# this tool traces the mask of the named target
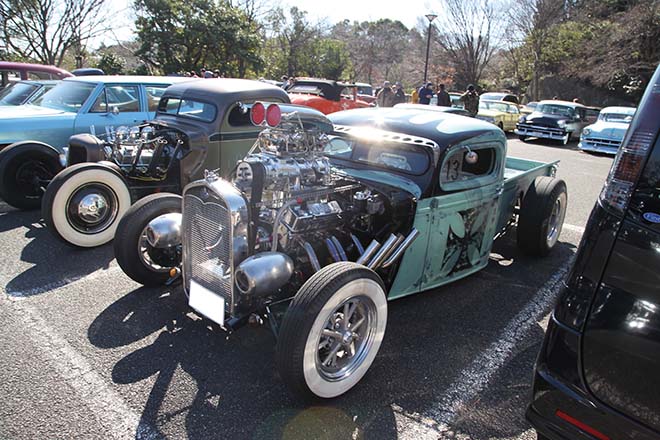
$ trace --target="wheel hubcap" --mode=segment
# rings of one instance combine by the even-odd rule
[[[143,230],[138,241],[138,254],[143,265],[154,272],[167,272],[173,267],[180,265],[180,249],[173,248],[171,249],[158,249],[151,246],[147,236],[147,226]]]
[[[358,368],[367,355],[374,339],[375,333],[373,329],[376,321],[377,312],[376,307],[372,300],[365,296],[358,296],[346,300],[332,311],[328,318],[319,338],[316,360],[316,368],[320,375],[329,380],[336,381],[344,379]]]
[[[95,223],[107,215],[109,208],[107,201],[101,194],[90,194],[83,197],[78,206],[78,213],[82,218],[85,221],[89,223]]]
[[[83,186],[75,191],[68,200],[67,207],[67,219],[70,225],[77,231],[84,234],[95,234],[103,231],[113,224],[117,217],[119,205],[118,198],[112,189],[103,184],[96,183]]]

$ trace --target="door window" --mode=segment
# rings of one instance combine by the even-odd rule
[[[156,112],[158,108],[158,104],[160,99],[164,93],[164,92],[168,85],[151,85],[145,86],[146,96],[147,94],[148,112]]]
[[[121,112],[139,112],[139,91],[137,86],[129,86],[115,85],[113,86],[106,86],[92,107],[91,112],[94,113],[106,113],[112,111],[116,107]]]
[[[502,148],[496,144],[490,145],[481,145],[473,146],[463,145],[452,148],[446,155],[441,167],[439,179],[441,190],[446,191],[464,190],[489,184],[497,180],[501,171],[501,162]]]

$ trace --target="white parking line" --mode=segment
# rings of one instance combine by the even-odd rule
[[[439,396],[435,399],[436,403],[422,414],[405,412],[402,408],[395,405],[392,407],[397,423],[398,438],[404,440],[411,439],[434,439],[450,437],[454,439],[463,438],[454,431],[451,425],[456,418],[488,384],[491,379],[507,361],[515,348],[541,319],[554,302],[562,283],[574,258],[570,258],[536,293],[532,299],[508,324],[495,342],[473,360],[471,364],[459,374],[457,379]]]
[[[80,402],[90,411],[105,429],[104,435],[113,439],[131,439],[146,440],[163,438],[155,429],[141,419],[138,413],[128,406],[121,396],[108,385],[102,376],[98,374],[82,355],[75,350],[69,343],[50,328],[47,322],[34,307],[30,306],[28,301],[9,301],[6,296],[0,294],[0,304],[7,309],[12,310],[12,313],[21,324],[21,332],[28,336],[40,350],[42,355],[46,357],[48,363],[52,368],[76,393]]]
[[[578,226],[570,224],[564,224],[562,227],[562,229],[583,234],[585,230],[585,228],[581,226]]]

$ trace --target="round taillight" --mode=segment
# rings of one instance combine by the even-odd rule
[[[261,102],[256,102],[251,109],[251,120],[254,125],[260,125],[264,122],[266,115],[266,110],[264,106]]]
[[[271,127],[276,127],[280,123],[282,114],[279,105],[275,104],[268,105],[266,112],[266,123]]]

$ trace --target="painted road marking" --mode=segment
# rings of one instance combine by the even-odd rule
[[[58,335],[49,327],[47,322],[34,307],[31,307],[27,301],[10,301],[3,294],[0,298],[0,304],[12,311],[17,320],[21,323],[21,331],[29,337],[41,351],[54,370],[76,393],[80,402],[92,412],[105,429],[105,434],[109,438],[120,440],[127,439],[149,440],[162,438],[159,432],[146,422],[131,408],[127,404],[119,394],[106,384],[102,376],[95,372],[93,368],[82,355],[75,350],[65,339]]]
[[[496,341],[474,359],[472,363],[458,375],[457,379],[435,400],[436,404],[421,414],[408,414],[400,407],[393,405],[399,439],[417,439],[460,438],[450,425],[455,419],[488,384],[491,379],[507,361],[515,348],[542,319],[554,302],[573,260],[572,256],[536,293],[530,302],[509,322]]]
[[[579,226],[568,224],[564,224],[562,227],[562,229],[583,234],[585,230],[585,228],[581,226]]]

